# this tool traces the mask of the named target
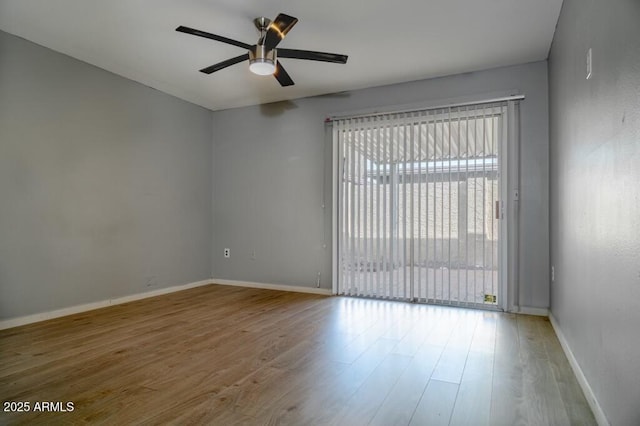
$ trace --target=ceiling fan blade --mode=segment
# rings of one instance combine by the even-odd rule
[[[276,66],[276,71],[274,72],[274,76],[280,84],[282,87],[289,86],[295,85],[293,81],[282,65],[278,62]]]
[[[179,26],[176,31],[185,33],[214,40],[232,45],[243,48],[249,50],[251,47],[251,45],[235,40],[221,36],[199,30],[183,26]]]
[[[199,71],[206,74],[210,74],[223,69],[232,65],[236,64],[245,60],[249,60],[249,54],[248,53],[241,55],[218,63],[202,69]]]
[[[268,27],[264,40],[264,45],[267,50],[271,50],[276,47],[279,43],[293,27],[298,21],[298,19],[294,17],[281,13],[280,13]]]
[[[338,54],[312,51],[293,49],[277,49],[277,53],[278,57],[318,61],[335,63],[346,64],[349,56]]]

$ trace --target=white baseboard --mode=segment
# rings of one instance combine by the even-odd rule
[[[11,328],[61,317],[134,301],[180,291],[211,284],[217,284],[275,290],[308,293],[326,295],[332,295],[331,290],[327,289],[260,283],[218,279],[209,279],[201,281],[159,289],[153,291],[135,294],[112,299],[89,303],[56,310],[3,320],[0,321],[0,330]]]
[[[579,383],[590,407],[599,426],[609,426],[609,423],[600,405],[597,400],[595,395],[573,353],[567,341],[554,316],[550,312],[549,317],[550,321],[555,332],[566,356]]]
[[[514,307],[513,313],[523,314],[527,315],[531,315],[547,317],[549,316],[549,309],[547,308],[543,308],[524,306],[519,306]]]
[[[52,311],[34,314],[0,321],[0,330],[11,328],[74,314],[93,310],[143,299],[175,292],[206,285],[212,284],[211,279],[159,289],[152,291],[125,296],[118,298],[78,305]]]
[[[307,287],[283,285],[281,284],[275,284],[251,282],[213,278],[211,283],[215,284],[244,287],[263,289],[284,291],[316,294],[329,296],[333,294],[331,289]]]

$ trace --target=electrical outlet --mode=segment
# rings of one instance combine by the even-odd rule
[[[226,258],[230,258],[230,250],[229,248],[225,248],[224,251],[224,257]]]

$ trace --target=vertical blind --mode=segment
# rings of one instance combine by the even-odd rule
[[[499,164],[501,140],[505,137],[506,102],[485,104],[334,120],[333,134],[339,148],[338,211],[338,294],[461,305],[496,305],[498,293],[498,221],[496,211],[499,194]]]

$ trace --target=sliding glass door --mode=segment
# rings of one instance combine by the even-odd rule
[[[468,306],[499,307],[500,287],[500,221],[502,217],[501,193],[504,185],[500,178],[503,144],[506,134],[507,103],[495,103],[335,120],[332,132],[338,149],[337,270],[338,294]]]

